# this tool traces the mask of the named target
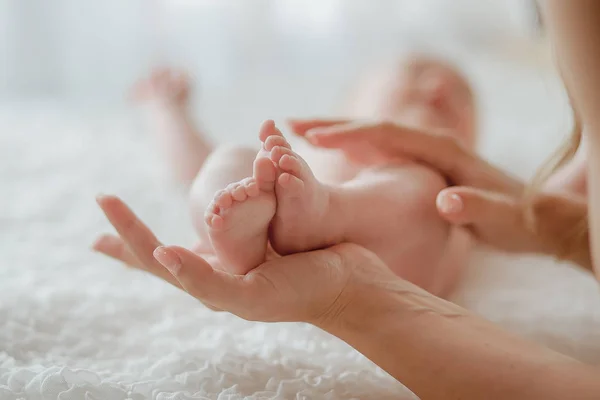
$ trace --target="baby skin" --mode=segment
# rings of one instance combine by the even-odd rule
[[[271,120],[262,123],[258,136],[261,146],[259,151],[237,147],[218,147],[206,158],[190,190],[192,218],[201,240],[210,242],[215,253],[231,273],[243,275],[274,254],[284,255],[322,248],[344,242],[356,243],[376,253],[395,273],[437,295],[446,296],[454,286],[470,249],[470,239],[464,231],[451,227],[439,218],[435,205],[436,194],[447,185],[441,174],[410,160],[399,160],[393,164],[366,167],[353,165],[335,155],[328,159],[320,153],[318,163],[307,162],[314,154],[309,147],[302,149],[302,155],[293,148]],[[472,100],[466,82],[453,70],[439,62],[422,59],[416,59],[401,66],[396,85],[388,84],[385,103],[388,108],[380,108],[376,117],[397,119],[404,123],[459,134],[468,146],[473,142]]]
[[[319,181],[303,158],[295,152],[272,121],[266,121],[261,128],[259,136],[263,146],[255,158],[252,176],[226,186],[224,190],[218,191],[207,208],[204,217],[206,232],[216,254],[232,273],[244,274],[265,260],[269,243],[275,252],[282,255],[317,249],[344,242],[357,243],[375,252],[399,275],[430,290],[445,293],[444,287],[434,290],[439,267],[446,252],[455,250],[448,248],[450,229],[436,214],[434,202],[437,193],[446,186],[442,178],[427,168],[409,162],[361,170],[354,179],[336,184],[326,184]],[[196,204],[202,204],[202,199],[195,199]]]

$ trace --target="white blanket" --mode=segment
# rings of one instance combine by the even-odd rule
[[[87,250],[96,235],[110,228],[94,204],[94,195],[100,191],[121,194],[166,243],[191,244],[193,236],[183,195],[170,185],[147,137],[127,114],[89,115],[49,104],[6,105],[0,111],[0,399],[289,399],[412,398],[409,392],[344,343],[312,327],[301,324],[266,324],[245,322],[233,316],[210,312],[190,297],[149,276],[125,268]],[[536,257],[518,259],[482,251],[474,256],[465,281],[454,297],[460,303],[511,330],[586,361],[600,362],[600,298],[595,281],[583,272]],[[501,165],[527,178],[535,165],[543,159],[569,125],[569,113],[554,77],[532,65],[510,66],[506,60],[487,58],[472,63],[469,68],[482,99],[482,152]],[[233,133],[220,134],[231,119],[221,122],[228,110],[217,101],[203,113],[212,115],[205,123],[217,139]],[[255,121],[291,112],[286,108],[267,115],[264,109],[245,112]],[[241,124],[234,135],[251,142],[256,127]],[[256,93],[249,88],[237,104],[250,104]],[[302,100],[310,97],[297,91],[293,94]]]

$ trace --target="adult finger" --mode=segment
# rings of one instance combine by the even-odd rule
[[[255,311],[256,303],[264,300],[260,293],[266,294],[270,288],[264,287],[261,282],[257,282],[241,275],[233,275],[214,268],[209,262],[196,254],[183,248],[175,246],[157,248],[154,252],[154,258],[176,278],[187,292],[198,299],[222,310],[228,311],[245,318],[249,311]]]
[[[483,189],[515,194],[522,192],[523,186],[521,182],[491,165],[464,147],[450,134],[444,131],[428,132],[402,126],[389,122],[374,122],[372,123],[351,123],[309,130],[306,134],[306,138],[313,144],[319,147],[340,149],[351,155],[389,161],[399,158],[409,158],[428,165],[444,174],[453,184],[465,186],[473,186]]]
[[[440,216],[455,225],[463,226],[468,230],[480,241],[503,251],[514,252],[545,252],[541,241],[534,232],[525,212],[526,208],[519,199],[501,194],[467,187],[453,187],[443,190],[437,195],[436,203]]]
[[[435,133],[426,132],[402,126],[389,122],[371,122],[367,123],[351,122],[346,124],[312,129],[307,132],[306,136],[309,141],[319,147],[344,149],[353,146],[359,146],[363,149],[367,146],[376,149],[381,157],[391,159],[401,157],[410,157],[434,166],[450,176],[457,175],[457,166],[462,164],[467,154],[459,144],[452,136]]]
[[[109,221],[115,228],[126,246],[137,259],[141,268],[167,281],[172,281],[172,277],[166,269],[158,262],[153,258],[153,253],[156,248],[162,245],[151,231],[133,212],[129,207],[116,196],[98,196],[97,201]]]
[[[94,250],[114,259],[122,262],[128,266],[140,270],[152,272],[147,268],[140,261],[121,238],[117,236],[109,234],[104,234],[97,239],[92,246]],[[178,288],[182,289],[182,288],[178,281],[170,274],[164,274],[164,268],[160,268],[164,276],[158,276]]]
[[[436,201],[436,205],[441,216],[450,222],[457,225],[478,224],[489,224],[495,221],[508,224],[513,223],[523,224],[523,216],[522,207],[511,197],[497,193],[468,187],[452,187],[442,190],[438,195]]]
[[[109,257],[122,262],[128,266],[133,268],[142,269],[139,261],[132,252],[128,249],[126,245],[120,237],[110,234],[102,234],[92,245],[92,249]]]
[[[114,235],[108,234],[104,234],[92,245],[93,249],[103,254],[122,262],[131,267],[145,271],[147,271],[135,256],[127,247],[127,246],[122,239]],[[168,278],[163,278],[169,283],[178,288],[183,290],[182,286],[176,278],[172,274],[168,274]],[[222,310],[208,303],[202,302],[205,306],[213,311],[222,312]]]
[[[452,136],[426,132],[402,126],[389,122],[351,122],[345,124],[314,128],[305,133],[307,140],[318,147],[331,148],[346,150],[355,149],[364,151],[375,150],[379,158],[390,160],[401,157],[410,157],[433,166],[442,171],[451,178],[457,174],[457,166],[463,165],[466,154],[459,144]]]
[[[544,253],[565,260],[572,261],[591,271],[592,266],[587,225],[587,205],[585,200],[569,196],[541,193],[526,204],[520,198],[471,188],[453,187],[440,192],[437,199],[437,206],[441,216],[453,224],[465,226],[483,242],[505,251]]]
[[[317,128],[324,128],[342,124],[346,124],[350,122],[349,120],[337,119],[339,120],[313,119],[287,119],[286,121],[293,133],[300,136],[304,136],[309,130]]]

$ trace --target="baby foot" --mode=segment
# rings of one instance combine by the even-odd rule
[[[228,272],[242,275],[264,262],[267,250],[269,225],[275,213],[276,203],[274,188],[276,176],[275,166],[269,159],[259,155],[255,161],[253,176],[229,185],[223,190],[217,193],[206,211],[205,218],[208,234],[216,254]]]
[[[187,107],[190,98],[191,86],[189,78],[185,72],[166,68],[162,68],[154,71],[149,78],[142,80],[135,85],[132,92],[134,99],[139,101],[150,100],[157,100],[164,104],[171,104],[180,107]]]
[[[278,168],[278,175],[275,187],[275,191],[277,199],[277,209],[271,224],[270,238],[273,248],[280,254],[285,254],[316,249],[337,243],[341,238],[341,221],[333,216],[335,211],[331,205],[332,198],[335,194],[332,189],[317,180],[306,162],[297,154],[293,150],[282,134],[274,125],[270,123],[261,133],[260,139],[263,143],[263,149],[268,152],[271,160]]]

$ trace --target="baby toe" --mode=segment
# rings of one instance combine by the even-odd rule
[[[279,136],[273,135],[267,138],[264,142],[264,149],[267,151],[271,151],[274,147],[278,146],[286,148],[291,149],[291,146],[283,136]]]
[[[269,188],[265,186],[272,186],[275,181],[277,173],[275,166],[272,160],[268,158],[261,157],[256,159],[253,166],[253,177],[261,186],[265,185],[264,190]],[[263,187],[260,188],[263,189]]]
[[[294,193],[303,191],[304,187],[304,182],[297,177],[291,174],[287,173],[282,173],[278,179],[278,184],[283,188],[289,193]]]
[[[245,187],[243,184],[240,184],[234,188],[231,194],[234,200],[239,202],[243,201],[247,199],[247,195]]]
[[[289,155],[293,154],[292,150],[281,146],[277,146],[270,150],[270,157],[271,161],[277,165],[278,165],[281,158],[285,155]]]
[[[214,226],[215,217],[219,217],[220,208],[213,202],[211,202],[207,208],[207,209],[204,215],[204,220],[206,224],[210,227]]]
[[[228,190],[222,190],[217,193],[217,194],[214,201],[216,205],[217,205],[222,208],[226,208],[230,207],[233,203],[233,198],[230,191]]]
[[[255,180],[251,180],[244,184],[246,192],[249,197],[255,197],[259,195],[260,191],[259,186]]]
[[[224,218],[219,215],[215,215],[213,214],[209,223],[207,223],[208,226],[214,229],[221,229],[225,226],[225,222]]]
[[[301,173],[302,169],[302,165],[299,159],[293,155],[288,154],[284,154],[280,159],[278,164],[282,170],[297,175]]]
[[[275,124],[273,120],[267,120],[262,123],[260,128],[259,131],[259,138],[261,142],[265,142],[268,137],[275,134],[275,136],[278,132],[278,131],[275,126]]]

